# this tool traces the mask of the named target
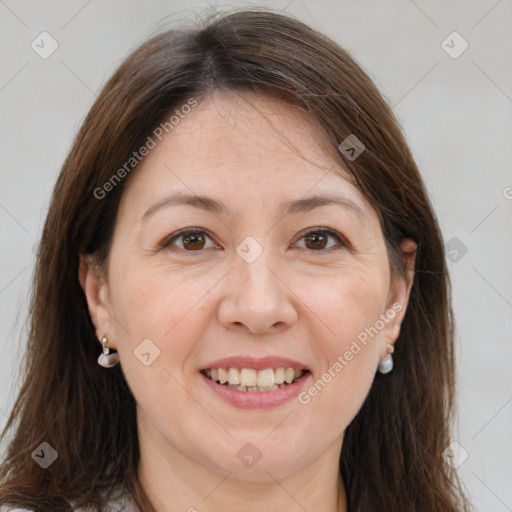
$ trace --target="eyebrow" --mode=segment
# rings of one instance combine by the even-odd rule
[[[329,193],[325,193],[282,203],[280,207],[280,212],[282,216],[294,214],[305,213],[319,207],[330,205],[337,205],[356,213],[363,220],[367,220],[362,208],[356,203],[349,198],[335,195]],[[144,214],[142,218],[143,220],[153,213],[163,208],[182,205],[187,205],[207,211],[219,215],[231,214],[223,203],[209,196],[190,194],[176,193],[162,199],[149,208]]]

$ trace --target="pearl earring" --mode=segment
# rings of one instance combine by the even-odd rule
[[[103,346],[103,350],[98,359],[98,364],[103,367],[108,368],[112,367],[118,364],[120,360],[118,352],[110,353],[110,349],[107,344],[107,338],[108,337],[104,336],[101,341]]]
[[[385,358],[378,363],[378,371],[383,374],[386,374],[392,371],[393,367],[393,359],[391,353],[392,355],[394,351],[394,347],[391,343],[387,345],[387,350],[388,354]]]

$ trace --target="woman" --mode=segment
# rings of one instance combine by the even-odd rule
[[[442,457],[450,441],[454,379],[453,332],[448,279],[440,231],[420,176],[396,120],[368,76],[339,45],[291,17],[255,9],[213,19],[200,29],[168,31],[151,39],[127,58],[103,89],[82,126],[56,184],[38,254],[24,382],[3,435],[13,432],[1,473],[0,503],[36,511],[119,510],[123,502],[131,510],[166,512],[172,510],[219,510],[412,511],[469,511],[456,475]]]

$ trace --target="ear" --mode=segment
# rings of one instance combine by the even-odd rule
[[[88,306],[89,313],[93,324],[95,328],[96,335],[99,341],[106,335],[109,339],[109,347],[116,349],[116,341],[110,339],[109,334],[113,332],[113,319],[110,304],[108,283],[103,272],[93,257],[81,255],[80,257],[78,277],[81,287],[84,292]]]
[[[385,341],[385,345],[394,343],[398,337],[403,319],[405,315],[414,278],[417,245],[412,239],[406,239],[401,243],[400,248],[405,266],[405,270],[403,274],[395,275],[392,281],[388,298],[386,312],[386,317],[390,319],[384,334]],[[386,345],[383,348],[383,354],[386,354]]]

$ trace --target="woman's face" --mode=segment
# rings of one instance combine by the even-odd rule
[[[253,479],[267,471],[277,478],[297,470],[323,457],[338,457],[345,429],[362,405],[372,383],[379,360],[386,356],[386,346],[397,338],[410,287],[410,274],[392,281],[383,235],[375,211],[353,184],[338,175],[345,172],[321,149],[322,135],[303,113],[270,99],[248,94],[240,96],[216,93],[185,114],[139,164],[122,196],[105,281],[91,265],[83,282],[98,337],[105,335],[120,355],[123,372],[137,402],[140,444],[151,443],[162,454],[174,454],[205,467]],[[215,377],[232,383],[233,389],[211,380]],[[285,382],[302,374],[295,384]]]

